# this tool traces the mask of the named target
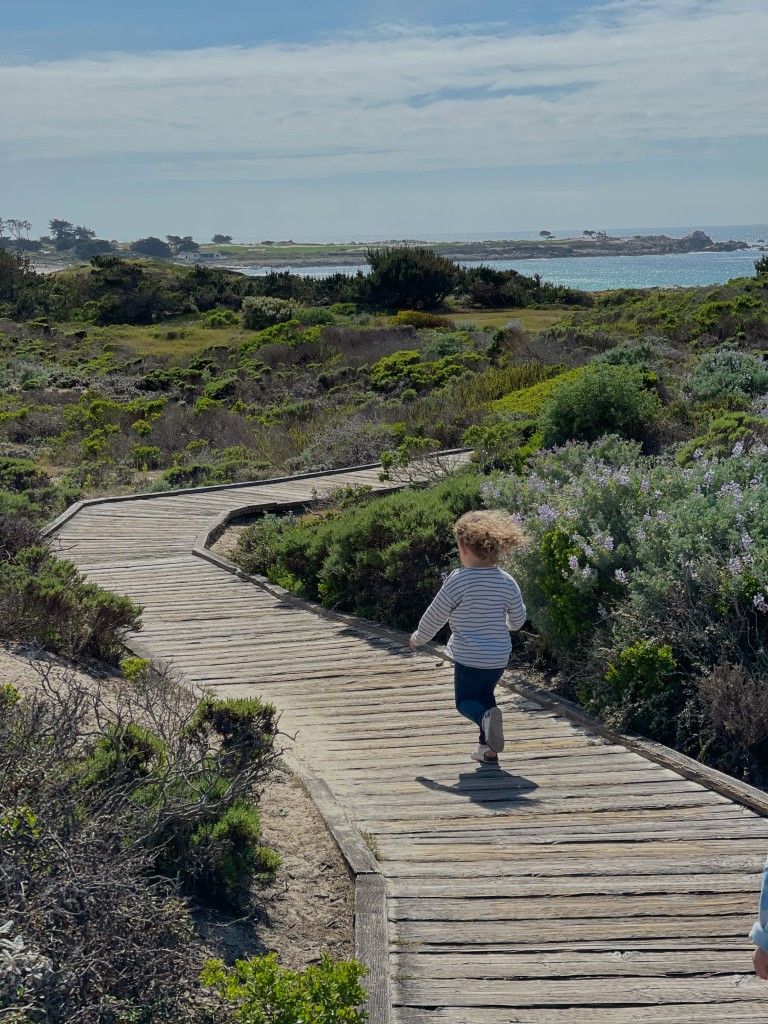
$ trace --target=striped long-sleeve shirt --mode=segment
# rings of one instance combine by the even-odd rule
[[[518,584],[510,574],[498,567],[462,567],[452,572],[422,617],[412,639],[416,645],[422,645],[431,640],[442,626],[449,622],[452,634],[448,644],[448,651],[455,662],[474,668],[493,669],[506,667],[511,649],[509,630],[519,630],[526,618],[526,611]]]
[[[757,946],[768,952],[768,861],[766,861],[763,878],[762,888],[759,905],[759,918],[754,924],[750,933],[750,939]]]

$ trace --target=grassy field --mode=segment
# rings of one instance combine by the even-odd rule
[[[196,317],[183,317],[159,325],[139,326],[120,325],[101,328],[90,328],[89,334],[105,342],[115,342],[126,346],[140,356],[155,355],[167,357],[194,355],[211,346],[230,346],[240,343],[255,332],[239,328],[212,330],[201,326]],[[480,328],[487,326],[495,328],[504,326],[511,321],[519,321],[524,329],[533,333],[544,329],[570,315],[568,310],[502,309],[445,314],[461,328],[468,324],[475,324]]]
[[[361,244],[340,244],[334,245],[297,243],[288,245],[271,245],[267,246],[262,244],[242,245],[204,245],[200,247],[200,252],[219,252],[224,256],[238,256],[243,255],[255,258],[264,258],[269,257],[287,259],[320,256],[326,257],[335,255],[358,254],[363,263],[367,245]]]
[[[495,329],[506,325],[511,321],[519,322],[524,329],[533,332],[539,331],[548,327],[571,315],[570,310],[536,309],[518,309],[480,310],[469,312],[446,314],[460,327],[468,323],[476,323],[478,327],[491,326]]]
[[[193,355],[211,346],[225,346],[237,344],[255,333],[241,328],[214,330],[202,327],[196,318],[185,317],[158,325],[138,326],[118,325],[100,328],[89,328],[89,335],[105,342],[115,342],[126,346],[142,356],[152,355],[169,356]]]

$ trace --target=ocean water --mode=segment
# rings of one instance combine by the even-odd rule
[[[733,239],[750,243],[756,248],[722,253],[690,253],[658,256],[572,257],[567,258],[488,261],[496,269],[514,269],[526,275],[538,274],[546,281],[592,291],[624,288],[705,286],[723,283],[735,277],[754,276],[754,261],[764,255],[758,247],[761,242],[768,244],[768,225],[701,226],[715,242]],[[519,238],[533,239],[538,237],[538,232],[509,231],[495,234],[481,233],[421,237],[422,241],[474,241]],[[324,277],[339,272],[354,274],[359,270],[367,274],[368,265],[336,267],[277,267],[304,276]],[[672,237],[681,237],[698,228],[692,227],[667,228],[609,229],[608,235],[624,237],[640,234],[663,234]],[[381,240],[359,237],[355,239],[344,238],[302,239],[307,242],[360,242]],[[262,277],[270,268],[244,268],[243,273]],[[564,230],[552,233],[559,237],[574,237],[581,232]],[[469,267],[482,265],[482,261],[460,261]]]

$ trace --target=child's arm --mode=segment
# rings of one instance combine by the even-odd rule
[[[507,624],[510,631],[516,631],[520,629],[526,621],[527,613],[525,605],[523,601],[521,593],[516,581],[513,581],[514,585],[514,591],[513,596],[507,609]]]
[[[768,980],[768,860],[764,869],[762,888],[759,903],[759,918],[755,923],[750,933],[750,939],[758,947],[753,956],[753,961],[756,974],[764,980]]]
[[[410,646],[414,648],[425,644],[434,638],[436,634],[448,621],[450,614],[458,605],[458,600],[449,578],[445,583],[425,612],[410,639]]]

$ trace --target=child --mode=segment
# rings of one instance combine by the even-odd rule
[[[494,690],[508,662],[511,646],[509,631],[520,629],[526,618],[526,611],[517,582],[496,564],[504,554],[524,541],[521,529],[509,514],[499,511],[475,511],[461,516],[454,526],[462,567],[452,572],[421,619],[410,639],[410,647],[416,648],[430,641],[447,621],[452,632],[447,649],[454,662],[455,701],[458,712],[480,726],[479,747],[470,756],[481,763],[498,764],[498,755],[504,748],[502,715],[495,702]]]

